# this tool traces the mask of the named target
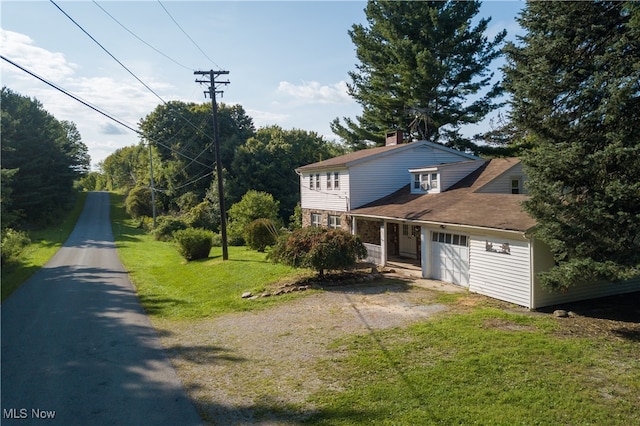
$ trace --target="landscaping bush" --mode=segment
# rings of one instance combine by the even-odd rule
[[[202,228],[212,230],[216,230],[219,224],[219,218],[216,218],[215,212],[213,210],[213,206],[208,201],[204,201],[191,208],[185,216],[185,219],[189,226],[195,228]]]
[[[213,233],[212,236],[212,247],[222,247],[222,237],[220,233]]]
[[[367,254],[366,248],[358,236],[353,235],[346,231],[338,229],[329,229],[313,227],[306,227],[280,237],[269,256],[272,261],[296,267],[306,267],[316,269],[320,276],[324,276],[324,270],[335,270],[344,269],[354,266],[357,260],[365,258]]]
[[[207,258],[212,246],[212,239],[213,233],[210,231],[198,228],[186,228],[188,229],[179,230],[174,232],[174,240],[177,245],[179,253],[188,261]]]
[[[253,221],[245,228],[243,236],[249,248],[263,253],[266,247],[274,245],[277,239],[277,229],[274,223],[271,219],[261,218]]]
[[[279,202],[270,194],[253,190],[249,190],[240,201],[232,205],[228,213],[229,218],[228,235],[230,245],[241,245],[245,242],[243,236],[245,232],[245,228],[253,221],[257,219],[264,218],[270,219],[279,227]]]
[[[18,258],[23,251],[31,242],[30,238],[25,232],[7,228],[2,233],[0,254],[1,259],[0,261],[2,265]]]
[[[156,240],[163,241],[170,241],[173,237],[174,232],[188,228],[187,223],[183,219],[171,216],[161,216],[156,218],[156,226],[151,230],[151,234],[153,235]]]
[[[151,189],[147,187],[137,186],[130,191],[126,198],[125,203],[126,212],[133,218],[139,218],[143,216],[147,216],[151,217],[153,215],[152,204]]]

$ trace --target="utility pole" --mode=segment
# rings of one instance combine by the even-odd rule
[[[156,209],[155,194],[154,179],[153,170],[152,153],[152,149],[151,140],[148,143],[149,152],[150,170],[150,179],[151,193],[152,207],[153,223],[153,227],[156,228]]]
[[[229,74],[229,71],[211,71],[194,71],[194,75],[208,76],[208,80],[196,80],[197,83],[204,83],[209,85],[208,90],[204,92],[206,99],[207,93],[211,99],[213,115],[213,128],[217,179],[219,203],[220,207],[221,229],[223,260],[228,260],[228,251],[226,221],[226,211],[224,199],[223,170],[220,151],[219,128],[217,115],[218,115],[216,99],[216,94],[220,92],[221,96],[223,92],[216,90],[217,86],[229,84],[229,81],[216,81],[217,76]]]

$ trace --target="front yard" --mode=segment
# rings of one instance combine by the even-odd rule
[[[155,242],[120,217],[114,206],[114,229],[119,253],[180,376],[203,419],[211,424],[295,425],[300,424],[386,424],[390,425],[429,424],[640,424],[640,327],[637,303],[620,303],[619,310],[630,317],[601,317],[576,310],[577,316],[559,319],[548,313],[532,313],[515,306],[468,293],[448,293],[421,287],[401,279],[388,277],[375,282],[248,300],[239,297],[244,291],[262,292],[309,274],[266,262],[263,254],[232,248],[229,262],[222,262],[215,251],[208,260],[185,264],[170,244]],[[617,299],[626,302],[636,294]]]

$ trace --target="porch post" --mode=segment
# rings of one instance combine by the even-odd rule
[[[421,270],[422,278],[429,278],[429,269],[430,251],[428,250],[430,247],[428,236],[429,238],[429,233],[426,227],[422,224],[420,233],[421,239]]]
[[[386,236],[385,227],[386,222],[384,221],[383,221],[380,226],[380,232],[381,254],[381,266],[386,266],[387,254],[386,240],[385,237]]]

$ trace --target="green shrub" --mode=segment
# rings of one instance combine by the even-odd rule
[[[212,236],[212,247],[221,247],[222,245],[222,237],[220,233],[213,233]]]
[[[153,216],[151,190],[149,187],[137,186],[130,191],[125,200],[125,206],[127,214],[135,219],[144,216]]]
[[[213,207],[208,201],[204,201],[191,208],[185,216],[185,219],[189,226],[195,228],[202,228],[212,230],[216,230],[219,224],[219,216],[217,219]]]
[[[188,228],[187,223],[182,219],[177,217],[169,216],[161,216],[156,218],[156,226],[151,230],[151,234],[153,235],[156,240],[163,241],[170,241],[173,237],[174,233],[179,230],[183,230]]]
[[[353,235],[346,231],[338,229],[329,229],[313,227],[308,227],[296,230],[279,238],[269,257],[272,261],[296,267],[306,267],[316,269],[320,276],[324,276],[324,270],[335,270],[344,269],[354,266],[357,260],[365,258],[367,254],[366,248],[358,236]]]
[[[229,218],[228,229],[229,244],[234,245],[241,245],[245,242],[243,236],[245,232],[245,228],[253,221],[257,219],[264,218],[270,219],[279,226],[279,202],[275,200],[272,195],[265,192],[261,192],[253,190],[248,190],[240,201],[232,205],[228,213]]]
[[[274,223],[271,219],[261,218],[253,221],[245,227],[244,234],[243,236],[249,248],[263,253],[266,247],[274,245],[277,239],[277,229]]]
[[[25,232],[7,228],[2,232],[1,243],[1,248],[0,252],[1,256],[1,264],[3,265],[18,258],[23,251],[31,242],[30,238]]]
[[[207,258],[212,246],[212,240],[213,232],[199,228],[186,228],[188,229],[179,230],[174,232],[174,240],[177,245],[179,253],[188,261]]]

